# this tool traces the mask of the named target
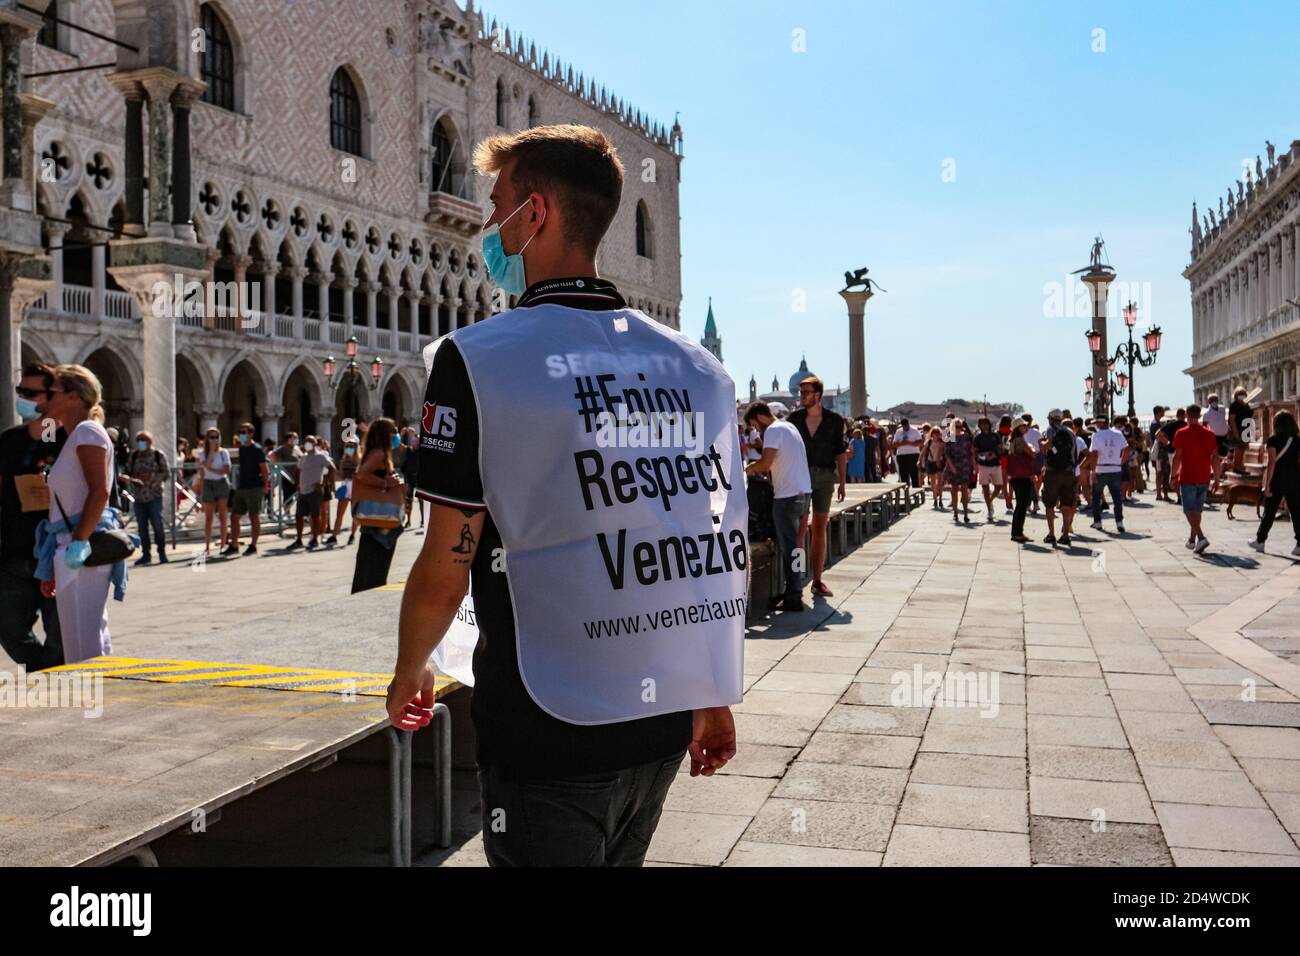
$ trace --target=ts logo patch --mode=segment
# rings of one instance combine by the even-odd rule
[[[436,438],[454,438],[456,433],[456,422],[457,414],[454,408],[447,406],[440,406],[434,403],[425,402],[423,406],[422,429],[426,435]]]

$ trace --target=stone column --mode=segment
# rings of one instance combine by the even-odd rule
[[[143,115],[144,91],[134,82],[116,82],[123,94],[125,106],[124,157],[124,182],[126,206],[126,220],[122,231],[129,236],[145,236]]]
[[[144,425],[144,401],[127,402],[126,409],[131,434],[127,437],[129,446],[134,448],[135,435],[142,431],[147,430]]]
[[[853,291],[843,290],[839,293],[846,303],[849,321],[849,361],[851,414],[854,418],[865,416],[867,409],[867,397],[864,312],[866,304],[874,294],[870,289],[863,291]]]
[[[1300,220],[1291,224],[1292,236],[1292,256],[1293,272],[1292,289],[1294,298],[1300,299]]]
[[[193,207],[190,132],[190,115],[193,102],[200,97],[204,85],[191,82],[186,82],[176,87],[170,98],[174,131],[172,159],[172,209],[171,222],[174,234],[183,240],[194,241],[195,233],[191,220]]]
[[[0,252],[0,368],[9,367],[9,381],[0,384],[0,430],[18,423],[13,386],[18,382],[18,371],[21,366],[21,325],[31,304],[48,290],[51,283],[51,269],[48,257],[38,256],[39,244],[30,249],[31,254]],[[23,227],[24,236],[10,238],[24,238],[40,243],[40,222],[33,214],[15,213],[0,208],[0,227],[10,223],[10,216],[14,225]],[[40,356],[48,362],[53,356]]]
[[[400,291],[399,287],[390,284],[383,289],[388,299],[388,328],[390,332],[390,348],[396,349],[397,345],[398,325],[398,302]]]
[[[305,338],[305,329],[303,313],[303,282],[309,273],[308,269],[302,266],[293,266],[288,270],[292,283],[292,304],[294,323],[294,339],[302,342]]]
[[[92,286],[92,294],[91,307],[92,315],[98,319],[102,319],[106,313],[106,251],[107,247],[104,243],[98,242],[91,246]]]
[[[212,403],[198,405],[195,410],[200,414],[200,438],[209,429],[218,427],[218,420],[223,408],[222,404]],[[223,442],[228,444],[230,436],[222,435]],[[155,444],[157,444],[157,436],[155,436]]]
[[[278,444],[280,439],[279,431],[280,419],[284,416],[285,409],[283,405],[277,404],[269,404],[259,409],[262,422],[260,439],[263,443],[264,448]]]
[[[413,350],[418,353],[420,351],[419,344],[419,307],[422,296],[419,289],[406,290],[406,297],[408,301],[409,321],[410,332]]]
[[[338,281],[342,291],[345,332],[345,340],[354,334],[355,316],[353,290],[358,286],[358,280],[353,276],[342,276]]]
[[[141,319],[142,388],[144,396],[143,425],[154,437],[155,446],[169,453],[176,447],[176,394],[175,369],[177,313],[182,306],[161,290],[172,290],[178,276],[182,283],[203,281],[206,274],[206,248],[195,244],[166,239],[145,238],[116,240],[110,243],[111,273],[118,284],[132,293],[138,303]],[[175,500],[169,494],[164,502],[164,513],[170,517]]]
[[[175,235],[172,223],[173,208],[169,194],[172,183],[174,154],[174,146],[170,100],[178,85],[179,77],[151,70],[141,73],[140,82],[148,97],[149,137],[148,149],[149,159],[149,202],[147,234],[152,237],[167,238]]]
[[[1093,308],[1092,328],[1100,334],[1100,349],[1092,357],[1092,374],[1094,382],[1093,410],[1095,415],[1105,414],[1110,415],[1112,411],[1109,389],[1109,375],[1108,364],[1109,358],[1107,326],[1107,302],[1109,285],[1115,278],[1115,272],[1095,270],[1084,274],[1080,279],[1088,286]]]
[[[47,304],[54,312],[64,313],[64,271],[63,250],[65,237],[71,228],[70,224],[51,221],[47,221],[45,227],[48,239],[48,245],[51,268],[52,284],[47,295]]]
[[[276,278],[281,270],[280,264],[273,260],[262,264],[262,283],[259,293],[263,315],[263,324],[262,333],[267,336],[272,336],[276,334],[276,324],[275,317],[277,313],[276,292]]]
[[[0,112],[2,119],[0,130],[0,204],[13,210],[30,213],[34,211],[35,205],[30,186],[23,176],[24,115],[21,93],[22,43],[40,27],[41,19],[25,12],[7,7],[3,10],[5,19],[0,22]]]
[[[1284,226],[1280,240],[1282,296],[1283,300],[1288,302],[1296,297],[1295,288],[1295,266],[1294,259],[1295,255],[1293,231],[1290,226]]]
[[[248,324],[247,307],[248,297],[246,292],[247,286],[247,270],[253,261],[251,256],[243,255],[232,256],[232,262],[236,291],[234,307],[235,322],[234,330],[244,334],[247,330]]]
[[[334,278],[333,274],[329,272],[317,274],[318,290],[318,310],[320,317],[320,324],[319,341],[326,344],[330,344],[330,314],[329,291]]]
[[[315,415],[317,424],[316,432],[322,440],[325,451],[330,451],[333,443],[332,428],[332,419],[337,412],[334,407],[323,407],[316,410]]]
[[[371,349],[377,348],[377,337],[376,333],[377,323],[377,295],[380,287],[378,283],[368,279],[361,285],[366,294],[366,321],[369,332],[368,345]]]

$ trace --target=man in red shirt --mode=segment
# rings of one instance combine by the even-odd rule
[[[1208,547],[1209,542],[1201,530],[1201,516],[1212,476],[1217,466],[1218,442],[1215,432],[1201,423],[1201,408],[1194,404],[1186,407],[1186,426],[1176,432],[1173,439],[1174,456],[1171,471],[1179,486],[1179,495],[1191,533],[1185,546],[1199,554]]]

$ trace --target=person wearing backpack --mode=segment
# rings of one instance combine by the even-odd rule
[[[1043,440],[1045,465],[1042,482],[1041,494],[1049,530],[1044,543],[1069,547],[1071,543],[1070,537],[1079,491],[1076,469],[1079,459],[1077,444],[1071,427],[1064,422],[1060,410],[1054,409],[1048,414],[1049,428],[1045,431]],[[1062,531],[1059,541],[1055,534],[1055,510],[1059,506],[1062,516]]]
[[[127,459],[126,469],[120,476],[120,482],[129,486],[134,496],[134,511],[141,540],[142,556],[135,561],[136,566],[152,564],[151,547],[156,540],[159,563],[167,563],[163,514],[164,496],[170,492],[171,478],[170,466],[163,452],[153,447],[153,437],[145,430],[136,434],[136,446]]]
[[[1265,444],[1267,459],[1263,481],[1264,511],[1255,539],[1249,544],[1255,550],[1263,553],[1268,535],[1281,504],[1284,500],[1289,511],[1297,544],[1290,554],[1300,558],[1300,434],[1295,417],[1285,411],[1276,413],[1273,422],[1273,434]]]

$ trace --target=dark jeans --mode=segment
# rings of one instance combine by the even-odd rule
[[[1028,477],[1011,478],[1010,484],[1015,496],[1015,507],[1012,520],[1011,535],[1015,537],[1023,535],[1026,516],[1034,496],[1033,479]]]
[[[483,842],[489,866],[641,866],[660,817],[664,800],[683,760],[684,750],[666,759],[614,771],[556,779],[513,779],[494,766],[479,770]]]
[[[801,601],[802,573],[794,568],[795,551],[798,541],[798,531],[805,504],[806,495],[801,495],[773,499],[772,516],[774,526],[777,563],[781,571],[784,584],[782,594],[783,599],[792,602]]]
[[[147,559],[151,557],[151,529],[156,540],[158,553],[160,557],[165,553],[165,537],[163,521],[163,499],[160,497],[148,502],[137,501],[134,505],[134,510],[141,542],[142,556]]]
[[[40,581],[33,576],[36,566],[35,559],[9,558],[0,560],[0,645],[15,662],[30,671],[63,665],[64,659],[56,599],[43,597],[40,591]],[[32,629],[39,613],[45,633],[45,644],[39,642]]]
[[[395,548],[386,547],[364,529],[360,532],[351,593],[354,593],[387,585],[387,579]]]
[[[1092,510],[1094,521],[1100,521],[1102,514],[1101,508],[1103,497],[1103,489],[1109,488],[1114,510],[1114,517],[1117,524],[1123,523],[1123,500],[1122,485],[1124,478],[1124,472],[1114,472],[1112,473],[1094,473],[1092,481]]]
[[[896,454],[896,459],[900,480],[914,488],[921,488],[919,472],[919,454]]]
[[[1263,513],[1257,534],[1257,541],[1266,541],[1281,504],[1284,499],[1288,507],[1297,545],[1300,545],[1300,487],[1292,487],[1284,492],[1274,486],[1270,495],[1263,498]]]

